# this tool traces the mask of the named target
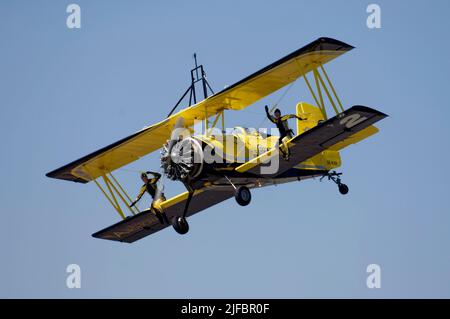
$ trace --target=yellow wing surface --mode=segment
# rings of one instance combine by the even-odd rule
[[[196,120],[202,120],[225,110],[240,110],[285,86],[317,67],[330,61],[353,48],[352,46],[331,38],[320,38],[315,41],[275,62],[238,82],[194,105],[181,111],[154,125],[150,126],[110,145],[66,165],[47,174],[48,177],[86,183],[99,177],[107,172],[111,172],[140,158],[160,148],[170,136],[172,129],[179,118],[183,117],[185,126],[192,126]]]

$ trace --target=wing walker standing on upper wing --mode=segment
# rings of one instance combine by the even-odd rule
[[[94,182],[120,216],[121,221],[95,233],[93,237],[131,243],[171,225],[180,235],[189,231],[188,217],[234,196],[239,205],[246,206],[251,202],[251,189],[320,177],[326,177],[337,184],[340,192],[345,195],[349,188],[341,182],[341,174],[333,171],[341,165],[340,150],[378,133],[378,129],[373,124],[385,118],[386,114],[365,106],[357,105],[345,110],[324,67],[326,63],[353,49],[349,44],[330,38],[320,38],[217,93],[212,92],[202,65],[198,65],[195,55],[195,68],[191,70],[191,83],[165,119],[101,149],[48,173],[48,177],[83,183]],[[230,131],[225,128],[225,112],[241,110],[301,78],[305,82],[314,104],[300,102],[295,106],[296,114],[282,116],[278,111],[272,116],[266,106],[266,115],[278,128],[279,136],[243,127],[235,127]],[[137,198],[133,201],[114,175],[114,171],[137,160],[159,149],[161,150],[160,163],[163,175],[171,180],[179,181],[186,187],[186,191],[168,199],[164,196],[161,174],[149,172],[154,175],[150,179],[145,172],[141,177],[144,183]],[[146,191],[153,197],[152,203],[148,209],[141,211],[135,205]],[[192,129],[199,120],[203,122],[203,132],[196,132]],[[294,117],[296,124],[296,131],[289,128],[286,121]],[[176,112],[177,106],[189,98],[188,107]],[[204,94],[200,102],[195,88],[200,85]],[[327,115],[330,109],[335,112],[334,116]]]

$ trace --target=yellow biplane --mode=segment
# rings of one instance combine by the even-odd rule
[[[250,189],[318,177],[334,181],[342,194],[348,193],[348,187],[341,182],[341,174],[332,171],[341,165],[340,150],[379,132],[372,124],[388,116],[372,108],[356,105],[345,110],[324,68],[324,64],[354,48],[347,44],[331,38],[320,38],[314,41],[238,82],[214,94],[208,82],[202,64],[191,70],[191,84],[167,117],[163,120],[99,150],[46,174],[49,177],[82,183],[94,181],[123,220],[94,234],[93,237],[131,243],[171,225],[179,234],[185,234],[189,228],[187,217],[232,197],[241,205],[249,205],[251,198]],[[302,78],[310,92],[315,105],[301,102],[296,105],[296,115],[305,120],[296,120],[296,134],[279,144],[278,137],[263,130],[237,127],[230,130],[225,127],[225,111],[238,111],[250,106],[262,98]],[[163,186],[159,184],[154,200],[148,209],[140,211],[131,204],[132,200],[112,172],[156,150],[161,150],[161,167],[163,175],[170,179],[182,182],[188,191],[168,199],[161,195]],[[175,113],[177,107],[189,96],[189,105],[182,110]],[[203,88],[203,99],[197,103],[196,85]],[[289,152],[289,157],[285,158],[280,154],[282,149]],[[332,109],[336,115],[329,117],[327,113],[327,108]],[[195,128],[199,122],[203,128],[198,132]],[[162,223],[159,214],[164,216]]]

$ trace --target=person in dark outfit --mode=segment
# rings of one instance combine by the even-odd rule
[[[161,176],[159,173],[151,172],[149,171],[145,173],[141,173],[141,178],[144,183],[140,190],[140,191],[136,199],[131,203],[130,207],[134,206],[142,197],[145,193],[146,192],[154,199],[156,193],[157,187],[157,183]],[[155,177],[149,179],[147,174],[151,174]]]
[[[286,153],[281,149],[281,145],[284,145],[283,140],[285,137],[292,138],[294,134],[291,128],[289,128],[287,120],[292,118],[296,118],[299,120],[303,120],[303,119],[294,114],[290,114],[282,116],[280,110],[276,109],[274,112],[274,116],[270,115],[268,106],[266,104],[265,108],[266,114],[268,119],[277,126],[280,134],[279,140],[280,150],[282,153],[284,158],[288,160],[289,154],[289,149],[285,146],[287,153]]]
[[[133,207],[142,197],[146,192],[152,197],[152,205],[149,207],[153,208],[153,202],[155,201],[155,197],[157,190],[157,181],[161,178],[161,174],[154,172],[149,171],[141,173],[141,178],[144,183],[141,188],[139,193],[135,200],[131,203],[130,207]],[[168,218],[164,214],[160,214],[155,210],[156,215],[160,222],[164,225],[164,220]],[[160,198],[162,201],[166,200],[164,194],[162,193]],[[149,174],[153,175],[153,178],[149,178],[148,175]]]

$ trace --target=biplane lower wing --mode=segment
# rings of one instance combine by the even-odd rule
[[[369,127],[374,123],[388,116],[383,113],[368,107],[357,105],[319,124],[313,128],[293,138],[287,143],[291,154],[288,161],[281,158],[281,152],[276,152],[272,150],[236,168],[237,171],[241,173],[245,172],[266,177],[274,177],[278,176],[294,166],[316,155],[325,150],[330,148]],[[272,173],[262,174],[262,167],[270,165],[278,156],[278,169]]]
[[[130,243],[134,242],[142,238],[157,232],[171,225],[169,224],[161,224],[153,212],[148,209],[136,215],[128,218],[104,229],[92,235],[92,237],[110,240]],[[235,190],[231,187],[212,188],[200,189],[195,192],[188,208],[187,217],[215,205],[233,196]],[[176,216],[182,216],[187,198],[187,192],[186,192],[167,200],[160,204],[169,221]]]

